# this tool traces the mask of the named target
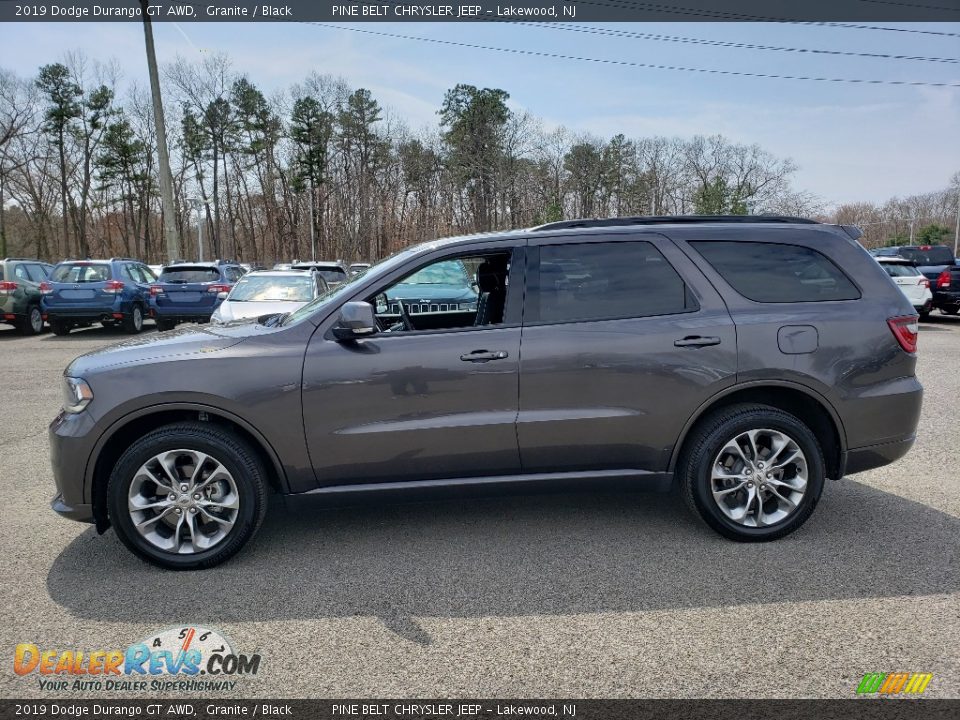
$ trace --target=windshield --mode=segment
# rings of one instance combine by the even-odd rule
[[[73,283],[105,282],[111,278],[110,266],[106,264],[76,263],[65,263],[56,267],[51,278],[54,282]]]
[[[247,276],[239,280],[228,297],[229,301],[250,302],[307,302],[314,298],[315,280],[309,276],[266,276]]]
[[[927,248],[901,248],[899,255],[920,265],[948,265],[954,263],[954,258],[950,249],[944,246],[936,246]]]
[[[210,283],[219,281],[220,277],[219,271],[215,268],[205,267],[172,267],[164,269],[159,278],[160,283],[168,282],[171,283]]]
[[[319,295],[315,299],[304,306],[286,316],[280,324],[286,326],[298,323],[311,316],[323,306],[329,302],[336,302],[349,296],[359,282],[389,274],[396,266],[406,261],[409,257],[418,253],[428,247],[424,245],[418,245],[400,251],[373,265],[363,273],[351,277],[344,282]]]
[[[465,268],[460,260],[452,260],[433,264],[415,273],[401,282],[405,284],[413,284],[417,285],[440,284],[466,286],[470,284]]]

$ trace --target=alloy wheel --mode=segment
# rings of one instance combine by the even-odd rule
[[[162,452],[152,457],[139,468],[130,485],[128,495],[128,508],[134,528],[149,543],[160,550],[181,555],[203,552],[219,544],[228,536],[238,519],[240,498],[234,477],[221,462],[212,456],[195,450],[179,449]]]
[[[39,308],[35,307],[31,307],[29,313],[28,321],[30,324],[31,329],[34,334],[40,333],[43,329],[43,317]]]
[[[792,515],[798,508],[806,492],[808,477],[808,467],[805,455],[795,440],[779,430],[767,429],[752,429],[737,434],[723,445],[712,463],[710,487],[714,501],[726,517],[740,525],[751,527],[762,527],[779,523]]]

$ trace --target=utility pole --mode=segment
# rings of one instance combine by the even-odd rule
[[[909,218],[910,226],[910,233],[909,244],[912,245],[914,244],[914,226],[915,220],[914,216]]]
[[[149,0],[139,0],[141,7],[143,20],[147,59],[157,138],[159,161],[159,171],[164,237],[168,262],[172,262],[179,254],[179,242],[174,211],[172,174],[170,168],[160,87],[151,22],[149,12]]]
[[[957,206],[957,213],[955,231],[954,254],[955,258],[958,254],[958,247],[960,247],[960,177],[958,177]]]
[[[309,199],[308,205],[309,209],[309,222],[310,230],[311,252],[311,259],[316,262],[316,241],[315,234],[314,211],[314,192],[312,174],[308,179]]]
[[[198,252],[198,261],[204,261],[203,230],[203,226],[205,219],[204,215],[205,205],[204,200],[193,198],[189,201],[197,213]]]

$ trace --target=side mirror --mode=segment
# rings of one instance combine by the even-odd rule
[[[345,303],[341,308],[337,322],[332,330],[334,337],[340,340],[349,340],[371,335],[375,333],[377,329],[373,306],[366,302],[355,301]]]

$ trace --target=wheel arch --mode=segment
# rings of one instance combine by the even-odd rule
[[[715,411],[728,406],[745,403],[753,403],[771,406],[793,414],[806,424],[815,435],[823,450],[827,477],[833,479],[840,479],[844,474],[847,446],[845,429],[836,410],[830,402],[819,393],[801,384],[787,381],[760,380],[730,387],[713,396],[696,410],[684,426],[673,449],[668,470],[675,473],[678,459],[687,441],[698,424]]]
[[[85,484],[88,489],[98,532],[103,533],[109,526],[106,498],[107,484],[110,472],[119,458],[135,439],[159,427],[181,421],[194,421],[209,422],[224,427],[247,441],[270,472],[267,479],[273,491],[286,494],[289,490],[285,471],[277,453],[260,431],[240,417],[220,408],[203,404],[182,402],[150,406],[131,412],[115,421],[96,443],[87,466]]]

